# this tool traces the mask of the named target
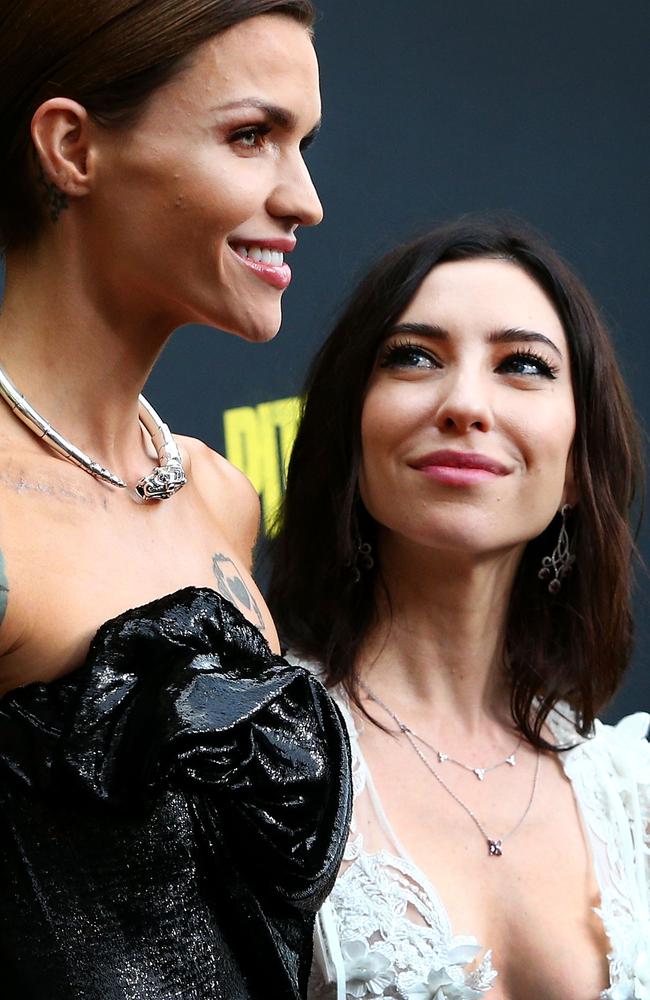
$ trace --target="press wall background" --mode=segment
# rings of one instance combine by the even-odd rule
[[[650,172],[650,2],[646,0],[413,0],[322,0],[316,41],[322,70],[325,127],[307,157],[325,207],[325,221],[318,229],[304,232],[293,258],[294,282],[285,296],[285,320],[279,337],[267,346],[250,346],[230,336],[195,326],[175,333],[149,383],[148,396],[176,431],[198,436],[236,461],[253,477],[268,514],[280,495],[283,465],[291,445],[298,397],[306,367],[359,274],[380,253],[431,224],[472,210],[509,210],[533,222],[576,267],[608,317],[623,368],[645,427],[650,424],[650,311],[648,297],[650,266],[650,213],[648,191]],[[650,577],[640,572],[637,600],[638,645],[632,672],[609,717],[650,706]],[[650,562],[650,530],[647,523],[640,540],[641,551]]]

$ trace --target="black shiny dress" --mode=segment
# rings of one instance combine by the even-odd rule
[[[306,995],[314,914],[334,882],[345,841],[350,805],[348,745],[336,708],[315,679],[272,653],[262,636],[236,609],[212,590],[189,588],[110,620],[98,630],[84,666],[58,681],[16,689],[0,700],[0,997],[5,1000],[290,1000]]]

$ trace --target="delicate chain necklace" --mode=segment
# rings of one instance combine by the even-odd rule
[[[438,749],[403,723],[399,722],[399,728],[404,734],[408,733],[420,743],[435,753],[439,763],[451,763],[475,775],[478,780],[483,781],[486,775],[505,765],[516,767],[516,754],[522,742],[521,736],[518,740],[514,748],[508,756],[494,764],[482,767],[468,765]],[[391,710],[361,681],[361,686],[371,698],[387,712],[392,715]]]
[[[538,750],[537,754],[534,777],[530,796],[524,812],[513,828],[500,838],[491,838],[472,809],[457,795],[437,772],[421,751],[416,742],[417,737],[412,732],[398,717],[363,681],[361,686],[368,696],[377,704],[391,717],[423,763],[436,780],[472,820],[487,843],[489,857],[502,857],[504,843],[520,828],[530,812],[535,796],[538,784],[541,756]],[[466,770],[475,770],[467,766]]]
[[[180,453],[168,427],[142,395],[139,395],[139,419],[150,436],[158,455],[159,465],[137,483],[134,489],[135,499],[142,503],[168,499],[181,489],[187,482]],[[0,393],[11,409],[36,436],[46,441],[54,451],[68,459],[94,477],[118,488],[126,488],[127,484],[122,479],[100,465],[55,430],[17,389],[4,371],[0,367]]]
[[[519,738],[513,750],[507,757],[498,762],[491,765],[482,767],[468,765],[444,752],[439,750],[430,743],[413,731],[410,727],[403,725],[401,728],[404,733],[408,733],[420,743],[435,753],[439,763],[451,763],[461,768],[466,771],[474,774],[478,780],[483,781],[486,775],[505,765],[512,767],[516,767],[516,754],[523,740]],[[387,708],[383,704],[382,707]]]
[[[406,727],[404,731],[409,733],[419,742],[435,753],[439,763],[451,763],[475,775],[478,780],[483,781],[486,775],[505,765],[512,767],[516,767],[516,754],[522,742],[521,737],[518,741],[513,751],[504,759],[494,764],[483,767],[468,765],[453,757],[437,749],[413,731],[410,727]]]

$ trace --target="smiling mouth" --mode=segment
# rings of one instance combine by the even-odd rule
[[[446,484],[459,486],[470,485],[496,479],[509,474],[509,469],[502,463],[485,455],[448,449],[438,451],[424,457],[413,463],[413,468],[433,479]]]
[[[284,263],[284,253],[273,249],[263,248],[254,245],[249,247],[241,245],[236,245],[232,247],[235,253],[243,259],[277,267],[281,267]]]
[[[462,451],[453,449],[446,449],[433,452],[417,460],[413,464],[414,468],[442,467],[462,469],[469,469],[486,471],[496,475],[506,475],[509,470],[503,463],[493,458],[479,453]]]
[[[264,247],[256,244],[246,245],[239,243],[228,244],[236,258],[257,277],[268,285],[281,291],[287,288],[291,281],[292,276],[291,269],[284,261],[284,251],[280,250],[275,247]]]

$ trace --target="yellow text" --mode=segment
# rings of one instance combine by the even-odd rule
[[[300,417],[301,407],[301,397],[291,397],[283,399],[261,403],[256,406],[244,406],[224,411],[224,433],[226,458],[250,479],[261,498],[264,530],[268,533],[272,532],[274,520],[285,488],[286,472]]]

